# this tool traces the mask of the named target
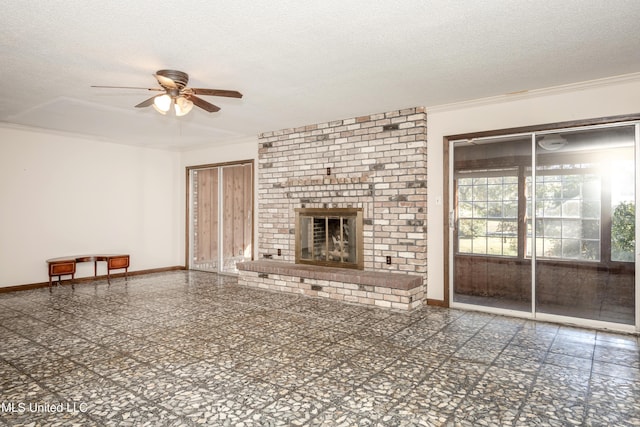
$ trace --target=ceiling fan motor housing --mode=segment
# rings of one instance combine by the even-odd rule
[[[181,71],[173,70],[157,70],[156,74],[173,80],[178,89],[182,89],[186,87],[188,83],[189,79],[188,74]]]

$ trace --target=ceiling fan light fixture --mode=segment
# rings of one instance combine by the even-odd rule
[[[167,112],[161,110],[154,104],[152,104],[153,108],[159,113],[163,115],[166,115]]]
[[[162,114],[165,114],[170,110],[172,102],[172,98],[168,94],[164,94],[162,95],[156,96],[154,99],[153,105],[156,110]]]
[[[180,117],[185,115],[189,113],[192,109],[194,105],[192,101],[183,96],[180,96],[176,98],[174,106],[175,110],[176,116]]]
[[[546,135],[541,138],[538,142],[538,146],[544,150],[549,151],[556,151],[561,149],[565,147],[568,143],[568,142],[565,138],[558,134],[549,134],[551,135]]]

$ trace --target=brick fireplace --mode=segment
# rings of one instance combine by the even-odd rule
[[[363,269],[364,260],[363,241],[363,224],[362,209],[356,208],[296,208],[295,235],[295,264],[301,264]]]
[[[360,268],[367,273],[391,273],[419,278],[419,293],[412,296],[410,306],[415,306],[416,300],[424,298],[426,282],[427,159],[426,154],[426,113],[422,107],[400,110],[264,133],[259,136],[258,188],[259,200],[258,233],[259,257],[293,264],[296,260],[296,211],[315,209],[358,210],[362,216],[362,251]],[[328,297],[363,303],[366,297],[346,298],[346,293],[336,293]],[[295,291],[315,295],[308,284],[301,278]]]

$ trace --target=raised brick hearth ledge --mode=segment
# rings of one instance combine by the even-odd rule
[[[347,302],[400,310],[411,310],[423,304],[424,290],[421,277],[402,273],[378,272],[339,268],[314,266],[269,260],[261,260],[238,263],[237,267],[239,271],[239,284],[277,291],[295,293]]]
[[[289,263],[278,261],[261,260],[259,261],[249,261],[236,264],[239,270],[250,271],[269,274],[275,274],[320,280],[360,284],[365,285],[385,287],[393,289],[408,290],[422,286],[422,278],[418,276],[398,273],[375,272],[351,269],[317,266]]]

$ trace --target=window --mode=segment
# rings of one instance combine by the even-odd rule
[[[590,164],[560,164],[562,165],[541,166],[536,169],[536,256],[547,258],[556,258],[591,261],[600,261],[601,178],[594,165]],[[527,256],[531,256],[531,220],[527,222]],[[527,177],[527,194],[531,194],[531,178]],[[531,218],[529,202],[527,218]]]
[[[516,169],[488,170],[465,171],[460,173],[457,181],[458,189],[458,252],[469,254],[484,254],[506,256],[518,256],[518,178]]]
[[[612,211],[611,218],[611,260],[621,262],[634,262],[635,256],[635,207],[634,186],[628,184],[634,182],[635,176],[635,167],[634,154],[632,150],[626,150],[628,151],[611,162],[611,168],[612,172],[611,181],[611,207]],[[625,185],[620,185],[620,183],[628,183]]]

